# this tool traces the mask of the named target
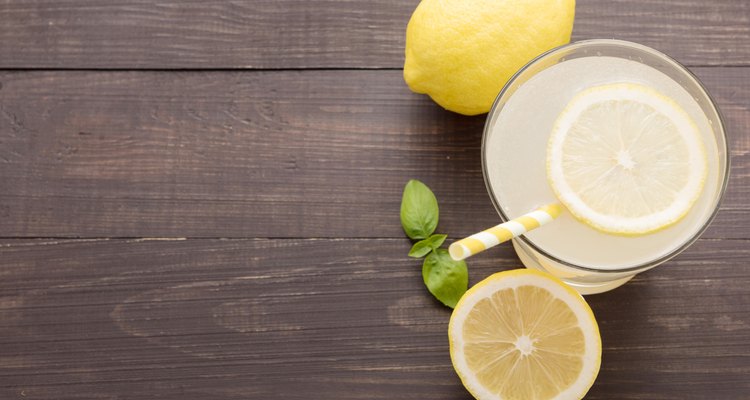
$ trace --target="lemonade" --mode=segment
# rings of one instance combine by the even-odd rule
[[[541,57],[521,71],[506,87],[488,117],[483,145],[483,163],[486,183],[494,204],[504,220],[516,217],[542,205],[560,201],[548,181],[547,152],[550,136],[560,115],[577,95],[592,88],[644,88],[650,98],[666,98],[662,103],[675,104],[675,126],[694,127],[696,136],[701,143],[705,168],[699,171],[702,181],[694,189],[695,196],[682,214],[666,227],[643,235],[629,235],[606,233],[565,212],[554,222],[514,240],[514,245],[521,259],[527,267],[544,270],[556,275],[583,293],[595,293],[611,289],[624,283],[636,273],[655,266],[677,254],[696,239],[714,216],[726,185],[728,166],[726,143],[721,119],[710,99],[695,78],[670,58],[644,46],[615,40],[595,40],[576,43],[553,51]],[[624,159],[620,162],[627,166],[630,160]],[[622,123],[613,117],[612,124]]]

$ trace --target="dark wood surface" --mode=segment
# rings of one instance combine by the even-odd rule
[[[401,68],[403,61],[404,29],[419,0],[248,0],[7,0],[0,5],[0,68],[167,68],[174,69],[197,68],[267,68]],[[750,3],[743,0],[577,0],[574,40],[590,38],[617,38],[631,40],[662,49],[688,65],[750,65]]]
[[[0,399],[468,399],[449,362],[446,331],[450,311],[431,299],[421,281],[419,262],[406,257],[410,244],[399,227],[398,210],[403,183],[419,177],[435,190],[441,207],[440,229],[454,239],[471,233],[496,219],[481,179],[479,152],[483,117],[464,117],[442,110],[425,97],[409,92],[401,77],[404,28],[417,1],[76,1],[14,0],[0,5]],[[602,370],[587,399],[750,399],[750,39],[750,3],[742,1],[578,0],[574,38],[614,37],[649,44],[692,66],[721,107],[729,129],[733,160],[729,191],[716,221],[696,244],[675,259],[612,292],[587,298],[599,320],[604,347]],[[470,283],[521,264],[508,245],[470,259]]]

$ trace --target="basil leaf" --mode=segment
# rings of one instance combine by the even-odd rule
[[[439,213],[437,201],[432,191],[424,184],[417,180],[410,180],[406,185],[403,192],[400,215],[402,227],[406,234],[412,239],[425,239],[431,235],[436,229],[439,217]]]
[[[466,291],[468,286],[468,272],[466,263],[463,261],[454,261],[450,256],[448,251],[444,249],[437,249],[428,255],[425,259],[423,265],[422,274],[424,282],[430,292],[440,301],[448,307],[454,308],[459,300]]]
[[[418,258],[424,257],[426,255],[433,249],[438,249],[446,239],[448,235],[440,234],[436,234],[438,235],[433,235],[428,238],[418,242],[414,244],[410,251],[408,255],[411,257]]]
[[[447,235],[443,234],[435,234],[426,239],[428,241],[431,248],[437,250],[444,242],[447,238]]]

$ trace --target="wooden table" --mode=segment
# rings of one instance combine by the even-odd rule
[[[401,231],[398,212],[402,187],[409,178],[420,178],[434,189],[441,204],[440,230],[457,239],[496,220],[480,172],[480,139],[485,117],[464,117],[442,110],[426,97],[411,93],[402,80],[404,28],[418,1],[310,0],[202,1],[155,0],[13,0],[0,3],[0,365],[0,399],[468,399],[450,364],[446,333],[450,311],[429,297],[420,278],[420,262],[406,257],[410,244]],[[604,37],[637,41],[666,52],[687,65],[703,80],[724,113],[731,140],[733,170],[729,189],[718,218],[698,242],[674,260],[610,293],[588,297],[600,324],[604,348],[602,369],[589,399],[750,399],[750,3],[739,0],[578,0],[574,40]],[[497,271],[521,266],[508,245],[469,260],[470,285]]]

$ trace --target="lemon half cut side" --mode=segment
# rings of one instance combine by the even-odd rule
[[[551,275],[529,269],[520,269],[497,273],[487,278],[467,291],[454,309],[449,325],[450,353],[454,368],[469,392],[479,400],[504,400],[581,399],[593,384],[600,368],[601,356],[601,341],[597,323],[591,310],[581,295]]]
[[[547,156],[547,174],[549,183],[558,198],[576,218],[601,231],[623,235],[640,235],[660,230],[677,222],[688,213],[701,194],[708,173],[706,153],[698,128],[689,115],[674,101],[651,88],[636,83],[615,83],[589,88],[574,96],[556,120],[548,143]]]

